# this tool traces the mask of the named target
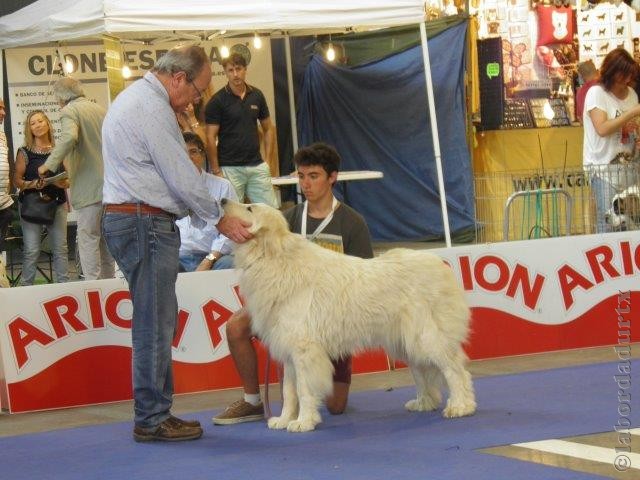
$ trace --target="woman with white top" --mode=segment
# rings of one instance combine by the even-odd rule
[[[618,186],[612,183],[619,167],[614,166],[630,161],[640,140],[638,133],[638,118],[640,111],[637,94],[630,85],[634,84],[638,74],[638,66],[629,53],[625,49],[618,48],[608,53],[600,67],[600,82],[589,89],[586,96],[583,116],[584,132],[583,155],[583,164],[591,178],[591,186],[596,205],[596,232],[606,232],[605,215]]]

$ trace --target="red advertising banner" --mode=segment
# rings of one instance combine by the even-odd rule
[[[620,345],[640,340],[640,329],[631,329],[631,319],[640,317],[640,235],[636,232],[579,236],[432,250],[448,262],[460,280],[472,309],[472,328],[466,351],[474,359],[605,345]],[[131,399],[131,349],[130,328],[132,307],[125,280],[114,279],[5,289],[0,289],[0,395],[2,408],[14,412],[40,410]],[[240,382],[229,354],[225,336],[225,322],[241,305],[238,290],[239,271],[180,273],[177,284],[179,308],[178,326],[173,345],[174,372],[176,392],[181,393],[238,387]],[[384,352],[364,352],[354,359],[354,373],[385,371],[390,367]],[[259,345],[259,363],[262,369],[266,362],[266,351]],[[275,364],[268,377],[271,382],[278,381]]]

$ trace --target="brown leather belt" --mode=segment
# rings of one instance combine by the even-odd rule
[[[157,207],[142,203],[123,203],[119,204],[104,204],[104,211],[114,213],[136,214],[140,213],[144,214],[169,216],[175,218],[176,215],[173,214]]]

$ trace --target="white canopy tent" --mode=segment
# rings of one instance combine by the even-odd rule
[[[217,32],[222,30],[237,32],[263,32],[282,31],[291,34],[344,30],[348,28],[361,29],[379,28],[397,25],[417,24],[424,19],[424,2],[417,0],[334,0],[312,1],[290,0],[247,0],[239,2],[208,0],[81,0],[38,0],[32,4],[0,19],[0,49],[53,41],[60,41],[99,35],[105,33],[135,37],[161,32],[183,31],[192,32]]]
[[[222,35],[236,35],[244,33],[255,33],[283,36],[330,32],[357,31],[412,24],[420,24],[425,70],[425,77],[445,235],[447,246],[451,245],[450,233],[443,177],[425,25],[425,3],[421,0],[247,0],[240,2],[205,0],[39,0],[24,8],[0,18],[0,49],[100,36],[106,34],[127,39],[152,39],[169,35],[179,38],[204,39]],[[290,96],[294,143],[297,149],[297,134],[293,96]],[[292,92],[292,76],[288,41],[286,41],[289,90]]]

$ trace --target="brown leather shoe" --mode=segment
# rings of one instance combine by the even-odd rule
[[[201,425],[199,421],[195,420],[187,420],[179,418],[173,415],[169,415],[171,416],[167,419],[170,420],[176,423],[190,427],[200,427]]]
[[[182,441],[199,439],[202,435],[203,431],[200,426],[189,426],[174,420],[170,417],[154,428],[150,428],[134,427],[133,433],[133,437],[136,442],[165,441]]]

